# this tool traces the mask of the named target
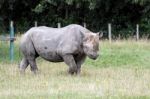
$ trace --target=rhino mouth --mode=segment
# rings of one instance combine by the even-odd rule
[[[94,60],[96,60],[97,59],[99,55],[88,55],[88,57]]]

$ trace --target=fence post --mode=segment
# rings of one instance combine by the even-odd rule
[[[13,21],[11,21],[10,24],[10,61],[13,62],[14,58],[14,30]]]
[[[61,28],[61,23],[57,23],[57,27],[60,28]]]
[[[36,20],[34,26],[37,27],[37,22]]]
[[[138,42],[139,38],[139,24],[137,24],[136,27],[136,39]]]
[[[86,23],[84,21],[83,25],[85,29],[86,27]]]
[[[112,38],[111,37],[111,23],[109,23],[108,26],[108,34],[109,42],[111,43]]]

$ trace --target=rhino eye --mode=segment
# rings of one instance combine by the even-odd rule
[[[47,49],[47,47],[44,47],[44,49]]]
[[[98,45],[94,45],[96,46],[93,46],[93,48],[95,51],[99,50],[99,49]]]

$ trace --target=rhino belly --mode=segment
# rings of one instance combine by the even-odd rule
[[[54,53],[41,53],[39,54],[40,56],[41,57],[48,61],[53,62],[63,62],[63,61],[62,57],[57,54],[53,52]]]

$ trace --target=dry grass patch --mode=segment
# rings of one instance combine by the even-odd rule
[[[34,98],[41,97],[40,99],[44,99],[49,97],[58,99],[58,98],[62,97],[64,99],[74,98],[74,99],[78,98],[82,99],[103,97],[105,99],[105,98],[118,97],[123,97],[127,96],[131,97],[138,96],[149,96],[150,94],[150,71],[149,69],[137,68],[110,68],[112,67],[104,68],[96,68],[85,66],[83,66],[82,71],[80,76],[72,76],[68,75],[66,71],[67,67],[64,63],[55,64],[44,61],[40,61],[39,63],[39,67],[41,72],[37,75],[33,75],[28,68],[27,72],[26,70],[26,75],[20,75],[17,68],[16,64],[11,65],[7,64],[2,66],[0,66],[0,98],[7,98],[14,97],[14,99],[18,98],[20,99],[24,98],[24,99],[28,98],[30,99]]]

